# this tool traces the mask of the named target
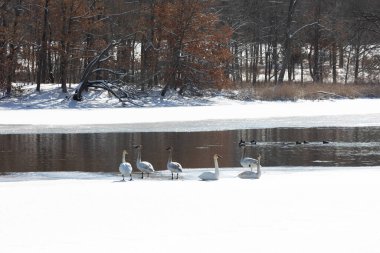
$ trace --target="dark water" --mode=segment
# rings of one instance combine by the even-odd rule
[[[167,154],[166,147],[174,146],[173,160],[180,162],[184,168],[200,168],[213,166],[212,154],[217,153],[224,157],[220,162],[220,167],[238,167],[241,151],[238,145],[240,139],[257,141],[257,145],[247,148],[247,154],[252,157],[256,157],[260,153],[262,157],[262,166],[373,166],[380,165],[380,128],[370,127],[366,128],[289,128],[246,130],[208,132],[174,133],[104,133],[82,134],[24,134],[0,135],[0,172],[65,171],[110,172],[116,172],[121,159],[122,150],[126,148],[133,166],[137,154],[132,145],[140,144],[144,146],[142,158],[152,163],[157,171],[166,169]],[[307,140],[310,143],[298,145],[294,142]],[[327,144],[322,144],[323,139],[330,142]]]

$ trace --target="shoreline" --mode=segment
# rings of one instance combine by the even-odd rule
[[[51,106],[41,101],[41,108],[28,108],[28,103],[22,104],[17,108],[11,106],[5,107],[0,107],[0,134],[47,133],[73,133],[138,132],[182,132],[217,131],[244,129],[287,128],[336,127],[380,127],[380,99],[366,99],[318,100],[314,101],[302,100],[293,102],[239,101],[222,98],[211,98],[208,102],[198,105],[181,105],[167,101],[162,104],[151,104],[145,107],[113,107],[105,102],[97,104],[75,103],[62,103],[57,106]]]
[[[283,128],[302,128],[343,127],[380,127],[380,112],[375,114],[357,115],[333,115],[311,116],[282,117],[264,118],[230,119],[214,119],[174,121],[150,122],[116,123],[105,124],[100,122],[96,122],[92,124],[0,124],[0,134],[55,134],[105,133],[134,132],[196,132],[219,131],[224,131],[244,129],[260,129]]]
[[[380,166],[296,166],[271,166],[267,167],[262,167],[263,170],[262,179],[242,179],[238,177],[238,174],[248,169],[241,167],[220,167],[220,172],[221,174],[219,180],[232,180],[253,182],[264,179],[268,177],[273,177],[282,176],[290,174],[297,175],[309,174],[340,173],[340,172],[347,173],[372,172],[380,171]],[[100,172],[78,171],[46,171],[24,172],[7,172],[0,175],[0,183],[24,182],[33,181],[44,181],[67,180],[98,181],[120,182],[121,177],[119,172],[116,169],[115,172]],[[179,180],[171,180],[171,173],[167,170],[163,170],[157,171],[148,178],[140,179],[141,172],[133,171],[133,182],[171,182],[198,181],[203,182],[198,177],[199,174],[208,171],[212,171],[215,169],[210,167],[211,168],[189,168],[183,169],[183,173],[180,174]]]

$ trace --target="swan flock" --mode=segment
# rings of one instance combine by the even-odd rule
[[[259,155],[257,159],[251,158],[245,156],[245,149],[248,143],[244,142],[240,142],[239,147],[241,148],[242,152],[240,163],[243,168],[249,168],[249,170],[241,172],[237,177],[244,179],[259,179],[261,175],[261,166],[260,162],[261,156]],[[143,145],[138,145],[133,147],[137,150],[136,167],[141,173],[141,179],[145,178],[144,177],[144,172],[149,177],[150,174],[155,172],[153,165],[147,161],[141,161]],[[215,153],[213,156],[214,166],[214,171],[207,171],[200,174],[198,178],[203,181],[209,181],[218,180],[220,176],[220,172],[218,160],[223,157]],[[172,160],[173,150],[175,150],[171,146],[165,149],[169,152],[167,163],[167,168],[171,173],[171,179],[174,180],[174,174],[176,174],[176,179],[179,180],[179,174],[183,172],[183,169],[181,164]],[[122,155],[122,160],[119,166],[119,171],[122,177],[121,181],[125,181],[125,177],[129,177],[129,181],[133,181],[132,174],[133,169],[130,163],[126,161],[126,157],[129,153],[124,149]],[[255,167],[257,171],[253,171],[253,167]]]

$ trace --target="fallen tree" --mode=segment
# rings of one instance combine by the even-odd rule
[[[118,72],[105,68],[99,68],[100,64],[106,61],[112,57],[110,54],[111,49],[118,45],[120,42],[110,42],[105,48],[88,64],[84,70],[80,81],[72,97],[73,100],[78,101],[82,101],[83,99],[82,93],[90,88],[98,88],[103,89],[107,91],[114,96],[124,105],[127,103],[130,103],[135,105],[140,106],[132,101],[129,93],[122,88],[124,83],[120,78],[116,80],[111,81],[105,80],[90,80],[91,76],[99,72],[109,72],[118,76],[122,76],[126,74]]]

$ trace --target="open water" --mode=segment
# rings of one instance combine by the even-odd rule
[[[118,166],[121,161],[122,150],[126,149],[129,154],[128,159],[134,167],[137,154],[134,145],[143,144],[142,159],[151,162],[156,170],[165,170],[168,156],[166,149],[169,145],[174,147],[173,160],[181,163],[184,168],[200,168],[213,167],[213,154],[217,153],[224,157],[219,161],[220,167],[239,167],[241,152],[238,144],[241,139],[248,141],[255,140],[256,144],[246,148],[247,155],[254,158],[261,154],[263,167],[268,166],[321,166],[380,166],[380,127],[366,127],[344,128],[338,128],[290,128],[248,129],[228,131],[195,132],[115,133],[57,134],[0,134],[0,173],[20,172],[56,171],[114,172],[118,172]]]

